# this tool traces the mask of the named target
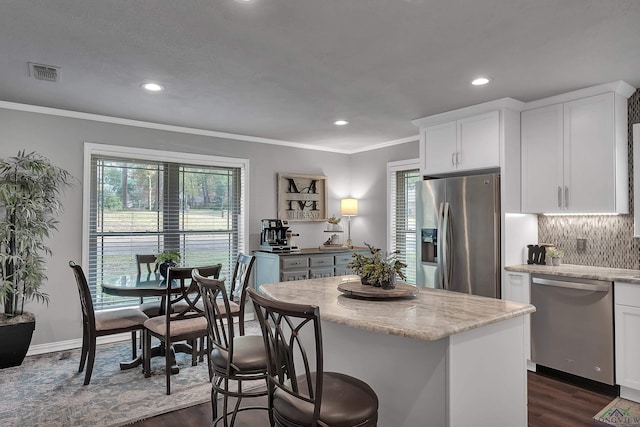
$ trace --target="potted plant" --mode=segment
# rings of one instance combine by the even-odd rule
[[[546,252],[546,256],[550,257],[552,262],[553,267],[554,266],[559,266],[561,263],[561,259],[564,255],[563,251],[554,247],[547,247]]]
[[[40,289],[45,279],[46,262],[44,256],[52,254],[45,242],[57,228],[57,217],[62,211],[60,194],[64,188],[72,184],[72,177],[67,171],[50,163],[48,159],[34,152],[28,153],[21,151],[14,157],[0,159],[0,299],[3,303],[4,310],[0,317],[0,368],[20,365],[28,350],[35,325],[34,314],[23,311],[25,302],[33,300],[42,303],[48,303],[50,297]]]
[[[381,249],[372,246],[365,242],[365,245],[369,248],[370,255],[365,255],[357,253],[352,253],[353,260],[346,266],[360,276],[362,284],[390,289],[395,287],[396,275],[405,280],[406,277],[402,269],[408,265],[396,258],[400,251],[396,251],[383,257]]]
[[[340,224],[341,218],[339,218],[334,215],[327,219],[328,226],[327,224],[327,231],[342,231],[342,227]]]
[[[175,250],[166,250],[156,255],[156,264],[158,264],[160,273],[163,277],[166,277],[167,269],[169,267],[176,266],[180,260],[181,256],[179,252]]]

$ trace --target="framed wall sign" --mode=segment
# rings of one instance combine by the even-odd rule
[[[278,218],[293,221],[324,221],[328,218],[327,213],[327,203],[328,199],[327,176],[311,175],[304,175],[284,173],[278,173],[278,189],[277,193],[278,213]]]

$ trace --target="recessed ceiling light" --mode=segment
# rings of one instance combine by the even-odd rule
[[[489,83],[490,79],[485,77],[478,77],[471,82],[472,85],[479,86],[485,85]]]
[[[335,122],[334,120],[334,125],[341,126],[343,126],[348,124],[350,123],[346,120],[336,120]]]
[[[164,90],[164,86],[161,85],[156,83],[145,83],[140,86],[144,89],[153,92],[157,92],[162,91]]]

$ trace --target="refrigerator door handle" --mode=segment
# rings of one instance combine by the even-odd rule
[[[444,243],[443,226],[442,228],[443,222],[444,203],[440,203],[438,208],[437,225],[437,233],[439,241],[437,245],[437,261],[438,269],[437,267],[438,275],[437,283],[442,289],[444,286],[444,278],[443,274],[444,270],[444,266],[443,262],[444,258],[444,254],[443,247]]]
[[[450,206],[448,202],[444,202],[444,208],[442,218],[443,218],[442,225],[441,246],[443,246],[442,251],[442,255],[443,257],[441,265],[442,265],[443,283],[443,289],[448,290],[449,288],[449,281],[450,277],[449,266],[450,261],[449,259],[449,214]]]

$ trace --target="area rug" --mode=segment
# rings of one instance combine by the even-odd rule
[[[164,357],[152,358],[152,376],[145,379],[141,367],[123,371],[119,369],[119,362],[129,360],[131,356],[131,345],[128,341],[111,344],[98,345],[96,359],[90,384],[83,387],[84,373],[78,373],[80,349],[27,357],[21,366],[0,370],[0,427],[54,427],[87,426],[113,427],[125,425],[157,415],[199,404],[209,401],[211,387],[208,381],[207,360],[192,368],[190,355],[179,353],[176,357],[181,372],[171,377],[171,395],[167,396],[164,369]],[[258,332],[257,326],[247,328],[249,333]]]
[[[640,404],[618,397],[593,417],[595,427],[640,427]]]

